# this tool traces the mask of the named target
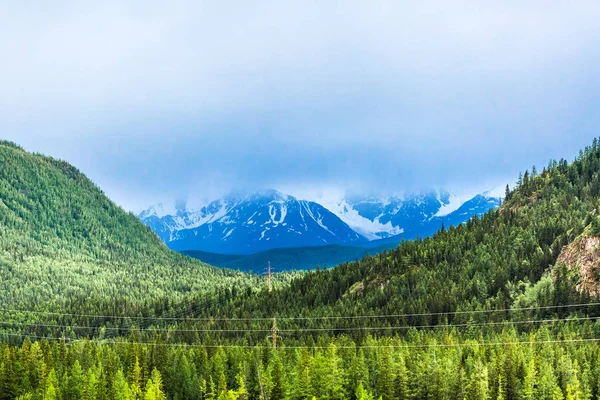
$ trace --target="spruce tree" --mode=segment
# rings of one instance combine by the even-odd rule
[[[377,394],[383,398],[383,400],[389,400],[394,398],[394,367],[393,362],[391,356],[389,347],[385,346],[382,351],[382,358],[380,366],[380,373],[377,385]]]
[[[122,369],[118,369],[113,380],[112,387],[113,396],[114,400],[131,400],[131,395],[129,387],[124,375]]]
[[[140,400],[143,398],[142,383],[142,371],[140,366],[138,357],[135,358],[135,363],[132,370],[131,379],[131,395],[133,400]]]
[[[272,378],[273,387],[271,391],[271,400],[282,400],[286,398],[286,391],[284,378],[283,373],[283,366],[281,362],[279,354],[275,354],[273,365]]]
[[[505,188],[505,192],[504,201],[505,202],[509,200],[511,195],[510,189],[508,183]]]
[[[364,386],[363,386],[362,382],[360,382],[357,387],[355,393],[355,399],[358,400],[373,400],[373,395],[365,390]]]

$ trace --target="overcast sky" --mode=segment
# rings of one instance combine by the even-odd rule
[[[32,150],[68,160],[94,180],[118,204],[135,211],[159,201],[213,197],[229,189],[279,188],[298,193],[335,188],[386,194],[442,186],[461,192],[514,181],[519,171],[534,165],[544,166],[551,157],[573,159],[600,131],[600,1],[556,1],[479,2],[365,1],[135,2],[13,2],[0,10],[0,135]]]

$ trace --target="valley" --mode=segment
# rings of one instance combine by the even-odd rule
[[[293,1],[116,1],[4,2],[0,11],[0,400],[600,400],[600,1],[501,1],[458,4],[443,1],[323,2]]]
[[[267,264],[270,263],[275,272],[309,270],[317,268],[330,268],[345,262],[356,261],[369,254],[373,255],[396,247],[396,242],[373,247],[356,247],[341,245],[332,245],[309,247],[277,248],[248,255],[233,255],[212,253],[194,250],[181,252],[186,255],[215,266],[231,269],[261,274],[265,273]]]
[[[539,174],[527,172],[499,207],[438,230],[430,236],[407,241],[371,254],[356,253],[358,260],[303,273],[275,273],[270,284],[255,275],[215,268],[168,249],[150,229],[112,203],[85,176],[67,163],[27,152],[12,143],[0,143],[1,176],[2,313],[0,379],[0,398],[138,398],[153,395],[176,399],[343,398],[511,398],[594,397],[599,393],[597,320],[600,310],[593,271],[597,254],[594,248],[576,243],[595,243],[599,216],[595,212],[600,196],[600,147],[597,139],[572,162],[552,161]],[[234,266],[237,260],[253,256],[205,254],[213,263]],[[329,213],[271,192],[271,200],[313,209],[312,214],[327,217]],[[270,221],[282,221],[280,211],[269,214]],[[268,257],[277,260],[279,249],[270,249]],[[336,257],[336,246],[324,246]],[[315,247],[294,250],[311,253]],[[585,268],[576,266],[587,259]]]

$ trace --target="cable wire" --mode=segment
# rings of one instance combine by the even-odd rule
[[[363,327],[327,327],[279,329],[276,331],[285,333],[296,332],[337,331],[385,330],[422,329],[475,327],[530,324],[543,323],[568,322],[584,321],[600,319],[600,316],[589,316],[585,317],[573,317],[549,319],[518,320],[516,321],[498,321],[478,323],[445,324],[423,325],[414,325]],[[171,327],[159,328],[114,327],[98,326],[63,325],[36,323],[31,323],[8,321],[0,321],[1,325],[14,325],[32,327],[38,327],[62,329],[81,329],[113,331],[136,332],[148,331],[146,332],[189,333],[210,332],[221,333],[225,332],[236,333],[259,332],[270,333],[272,328],[259,329],[255,328],[236,329],[216,328],[204,329],[200,328],[192,329],[179,329]]]
[[[314,320],[337,319],[399,318],[426,316],[459,315],[470,314],[480,314],[525,311],[555,309],[582,307],[589,307],[600,306],[600,301],[593,303],[586,303],[562,305],[514,308],[477,310],[467,310],[443,312],[415,313],[397,314],[337,316],[298,317],[274,316],[279,320]],[[236,318],[214,317],[191,318],[185,317],[155,317],[133,316],[102,315],[90,314],[76,314],[45,311],[24,310],[0,308],[0,312],[15,313],[27,313],[39,315],[49,315],[79,317],[97,318],[102,319],[139,319],[144,320],[148,319],[159,320],[205,321],[261,321],[272,320],[274,317],[244,317]]]
[[[458,347],[481,346],[498,346],[521,345],[555,344],[568,343],[576,343],[599,342],[600,338],[579,338],[575,339],[532,340],[526,341],[493,342],[491,341],[485,342],[441,343],[427,344],[401,344],[395,345],[391,344],[379,345],[334,346],[338,349],[362,349],[389,348],[447,348]],[[202,348],[241,348],[264,349],[272,349],[272,346],[258,345],[215,345],[193,344],[179,343],[149,342],[110,341],[100,340],[96,340],[93,342],[102,345],[110,344],[119,345],[129,345],[133,344],[147,346],[160,346],[179,347]],[[40,340],[68,341],[63,338],[46,337],[33,335],[0,332],[0,335],[15,336],[29,338],[35,338]],[[287,346],[283,345],[277,348],[280,350],[291,349],[327,349],[331,346]],[[74,339],[67,342],[71,344],[78,341],[91,341],[88,339]]]

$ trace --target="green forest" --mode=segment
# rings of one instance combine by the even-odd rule
[[[275,274],[271,291],[263,277],[210,266],[170,250],[141,222],[112,203],[88,178],[67,163],[26,151],[9,142],[0,142],[0,324],[0,399],[509,399],[600,399],[600,302],[598,298],[600,271],[600,143],[596,139],[570,163],[564,159],[525,171],[507,192],[502,207],[461,225],[445,227],[431,237],[403,242],[396,248],[352,262],[305,273]]]
[[[361,259],[370,254],[376,254],[395,247],[395,244],[387,244],[371,248],[355,247],[344,245],[331,245],[312,247],[278,248],[249,255],[235,255],[212,253],[195,250],[182,251],[181,253],[218,267],[258,273],[265,270],[265,265],[270,262],[273,266],[277,265],[281,269],[276,272],[289,271],[298,271],[314,269],[318,267],[331,267],[347,261],[353,261]]]

